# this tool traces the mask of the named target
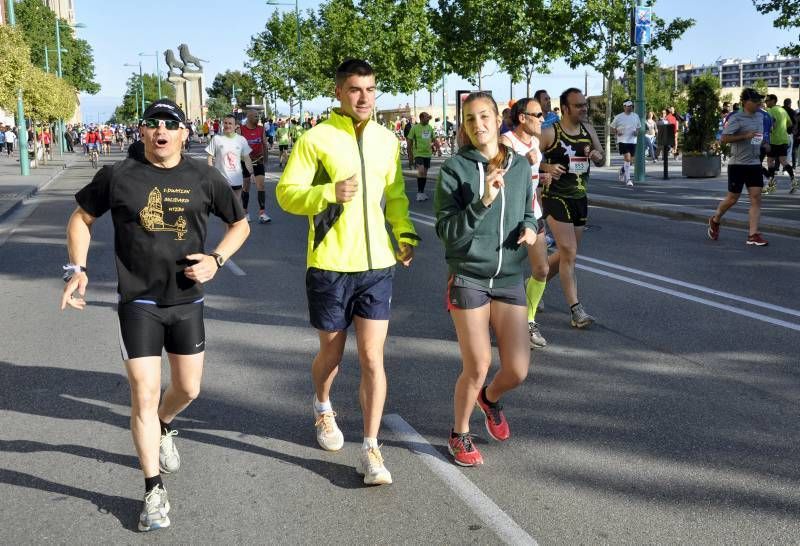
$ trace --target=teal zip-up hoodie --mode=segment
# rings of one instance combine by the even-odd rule
[[[481,200],[489,161],[473,146],[469,145],[460,149],[457,155],[445,161],[440,171],[434,199],[437,235],[444,242],[446,259],[450,272],[487,288],[504,288],[523,280],[523,263],[527,257],[527,248],[516,243],[525,226],[537,232],[537,223],[532,208],[534,194],[531,182],[530,167],[527,159],[510,151],[506,161],[507,171],[503,178],[505,185],[490,207],[486,207]]]

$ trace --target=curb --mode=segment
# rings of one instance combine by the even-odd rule
[[[19,193],[11,200],[13,201],[11,205],[7,210],[0,212],[0,222],[2,222],[12,215],[22,205],[24,201],[33,197],[37,194],[39,190],[45,187],[66,171],[72,164],[65,163],[60,169],[56,171],[46,180],[39,185],[32,188],[26,192]]]
[[[605,208],[623,210],[664,217],[684,221],[693,221],[705,224],[712,212],[682,211],[660,208],[659,204],[644,204],[622,199],[613,200],[595,197],[590,197],[588,204]],[[758,225],[763,231],[792,236],[800,238],[800,227],[772,222],[762,218]],[[722,219],[722,225],[748,229],[750,224],[747,219],[741,220],[729,215]]]

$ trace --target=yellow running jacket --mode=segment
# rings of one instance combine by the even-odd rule
[[[419,240],[409,216],[409,207],[399,155],[399,143],[394,134],[370,119],[358,140],[352,119],[335,109],[329,118],[303,134],[295,144],[276,190],[277,202],[288,213],[309,216],[307,266],[336,272],[357,272],[390,267],[396,263],[395,252],[386,224],[390,226],[396,241],[416,246]],[[356,174],[358,180],[358,191],[349,203],[336,203],[335,183]]]

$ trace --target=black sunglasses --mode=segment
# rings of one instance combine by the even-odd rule
[[[170,120],[151,118],[147,118],[142,120],[142,124],[151,129],[158,128],[162,123],[166,129],[171,131],[176,130],[180,128],[184,128],[183,124],[176,120]]]
[[[537,118],[541,118],[544,116],[543,112],[530,113],[528,112],[523,112],[523,115],[527,116],[531,116]]]

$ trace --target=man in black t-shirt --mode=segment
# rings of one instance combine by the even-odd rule
[[[91,227],[98,217],[110,210],[114,227],[115,254],[118,277],[120,347],[131,387],[132,413],[131,426],[133,438],[145,479],[144,506],[139,518],[139,530],[146,531],[169,526],[169,502],[159,471],[169,473],[179,470],[180,461],[170,423],[198,394],[201,382],[205,345],[203,317],[203,284],[211,280],[229,257],[237,251],[250,232],[240,203],[219,171],[200,161],[182,157],[181,148],[188,135],[184,113],[174,102],[161,98],[145,111],[140,129],[146,162],[129,159],[101,168],[91,182],[76,194],[77,207],[68,222],[67,241],[70,263],[64,267],[66,282],[60,308],[84,309],[84,297],[88,281],[86,269]],[[229,225],[225,234],[213,253],[205,253],[208,215],[211,211]],[[162,348],[167,350],[173,380],[159,401]]]

